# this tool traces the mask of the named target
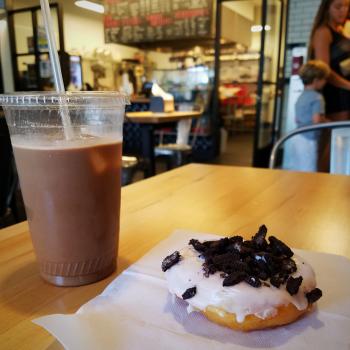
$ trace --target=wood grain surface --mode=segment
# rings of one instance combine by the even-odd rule
[[[122,189],[121,225],[118,265],[117,272],[103,281],[87,286],[71,288],[55,287],[43,281],[39,275],[26,222],[0,230],[0,349],[48,349],[52,350],[61,348],[58,342],[44,330],[32,323],[32,319],[39,316],[54,313],[73,313],[83,304],[100,293],[117,275],[177,228],[228,235],[239,234],[249,238],[255,233],[259,225],[266,224],[270,234],[276,235],[292,247],[338,254],[350,257],[350,177],[337,175],[300,173],[276,170],[191,164],[139,182]]]

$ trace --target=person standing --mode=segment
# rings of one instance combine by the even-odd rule
[[[304,89],[297,101],[295,107],[296,123],[298,128],[315,124],[320,123],[325,121],[325,102],[323,97],[319,92],[325,85],[330,72],[329,66],[322,61],[313,60],[308,62],[300,68],[299,75],[304,85]],[[292,170],[311,172],[317,171],[317,164],[318,146],[319,132],[315,131],[312,131],[297,135],[293,138],[294,142],[293,145],[294,151]]]
[[[329,66],[331,70],[325,86],[322,92],[325,99],[326,109],[326,118],[330,121],[337,121],[350,120],[350,39],[343,34],[344,26],[349,15],[350,4],[350,0],[322,0],[317,13],[311,33],[309,47],[309,59],[321,60]],[[329,171],[329,157],[330,139],[329,132],[325,132],[322,136],[319,147],[319,171]]]
[[[331,70],[327,83],[323,89],[323,93],[326,103],[326,111],[327,119],[333,121],[346,120],[350,119],[350,39],[346,37],[342,32],[349,13],[350,4],[350,0],[322,0],[320,7],[316,16],[311,34],[309,53],[311,59],[321,60],[327,64]]]

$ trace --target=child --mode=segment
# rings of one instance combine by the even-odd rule
[[[328,65],[321,61],[317,60],[311,60],[300,68],[299,75],[304,84],[304,90],[297,100],[295,107],[296,123],[298,128],[301,127],[319,123],[326,121],[324,116],[325,112],[325,102],[323,97],[319,91],[322,89],[326,82],[330,72]],[[295,151],[293,155],[295,158],[295,170],[306,171],[312,172],[317,170],[317,159],[318,141],[320,133],[319,131],[310,131],[312,132],[302,133],[293,137]]]

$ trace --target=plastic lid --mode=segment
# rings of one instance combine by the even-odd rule
[[[122,107],[130,103],[129,96],[123,93],[110,91],[106,92],[102,91],[88,91],[84,92],[67,92],[63,93],[51,92],[22,92],[10,94],[0,94],[0,105],[5,107],[32,108],[59,108],[63,106],[66,106],[70,108],[94,107],[99,108],[105,108]]]

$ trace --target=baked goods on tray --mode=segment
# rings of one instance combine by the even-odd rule
[[[311,309],[313,304],[322,296],[321,290],[316,287],[315,273],[310,265],[300,257],[294,254],[288,246],[274,236],[267,237],[267,228],[263,224],[251,240],[245,240],[240,236],[227,237],[211,241],[202,241],[191,239],[188,246],[166,257],[162,263],[162,269],[165,273],[169,290],[173,294],[187,301],[189,311],[200,311],[210,320],[224,326],[239,330],[248,331],[279,326],[293,322]]]

